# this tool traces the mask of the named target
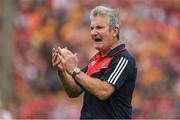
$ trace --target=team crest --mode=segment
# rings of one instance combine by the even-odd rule
[[[93,61],[89,64],[93,66],[94,64],[95,66],[96,61]]]

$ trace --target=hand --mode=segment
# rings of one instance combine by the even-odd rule
[[[74,55],[70,50],[69,50],[66,48],[60,49],[62,48],[58,47],[59,52],[62,57],[61,56],[61,60],[64,65],[67,72],[68,73],[71,75],[73,74],[73,69],[78,66],[78,61],[76,52]]]
[[[62,62],[62,58],[61,54],[60,54],[58,49],[54,48],[52,50],[52,60],[51,58],[52,62],[52,66],[58,70],[60,71],[64,71],[65,69]]]

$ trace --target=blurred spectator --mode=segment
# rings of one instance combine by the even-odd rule
[[[120,11],[122,23],[120,36],[122,41],[127,42],[128,48],[136,57],[139,69],[137,83],[133,99],[133,118],[148,119],[180,119],[180,105],[180,86],[180,33],[180,0],[97,0],[28,0],[14,0],[13,39],[13,56],[12,60],[13,64],[12,74],[14,90],[16,98],[12,104],[16,104],[8,111],[15,113],[12,115],[0,107],[0,118],[6,118],[2,114],[6,116],[7,119],[16,118],[26,118],[30,119],[35,118],[45,119],[72,118],[78,118],[81,105],[81,99],[76,100],[67,98],[59,81],[57,75],[51,66],[51,49],[55,46],[67,47],[77,52],[80,59],[81,67],[85,65],[88,59],[96,52],[93,48],[91,39],[89,35],[89,17],[88,19],[89,10],[97,5],[108,5],[119,9]],[[2,37],[2,18],[3,12],[0,6],[0,35]],[[0,45],[1,49],[3,47],[2,42],[2,38],[0,37]],[[2,58],[1,51],[0,53],[0,63]]]
[[[0,100],[0,119],[13,119],[13,117],[11,113],[7,110],[3,109],[3,107],[1,99]]]

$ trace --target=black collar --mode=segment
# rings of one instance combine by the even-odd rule
[[[111,57],[118,53],[122,52],[126,50],[125,45],[126,44],[120,44],[120,45],[112,49],[107,55],[107,56]]]

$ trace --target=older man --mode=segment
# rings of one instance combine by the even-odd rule
[[[78,97],[83,91],[84,93],[83,106],[81,112],[81,118],[116,118],[127,119],[131,118],[132,110],[131,102],[137,74],[136,62],[135,60],[126,49],[125,44],[122,44],[119,38],[119,14],[116,10],[106,7],[102,6],[98,6],[92,10],[90,14],[91,23],[90,27],[91,31],[91,36],[94,43],[94,46],[99,52],[93,56],[90,60],[88,64],[84,69],[80,70],[78,67],[78,60],[77,55],[72,53],[70,50],[63,48],[53,48],[52,55],[52,62],[53,66],[57,69],[59,77],[60,77],[65,90],[70,97]]]

